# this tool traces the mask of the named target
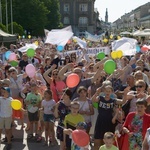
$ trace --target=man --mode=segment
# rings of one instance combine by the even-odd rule
[[[77,91],[78,87],[83,86],[86,88],[87,88],[93,83],[98,79],[96,78],[99,78],[101,74],[101,70],[99,70],[90,78],[88,78],[84,79],[83,76],[83,72],[81,68],[77,67],[78,68],[74,68],[72,72],[69,72],[69,75],[71,73],[75,73],[79,76],[80,80],[77,86],[72,88],[71,87],[71,91],[73,94],[71,100],[76,99],[74,98],[78,97]],[[59,76],[61,80],[65,80],[68,74],[68,73],[66,74],[65,74],[67,71],[68,70],[72,68],[73,68],[73,64],[68,64],[62,68],[59,72],[58,76]]]

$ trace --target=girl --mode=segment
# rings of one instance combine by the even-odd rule
[[[46,90],[44,93],[44,100],[42,102],[42,108],[44,111],[44,117],[43,115],[45,126],[45,145],[48,145],[48,137],[50,134],[52,138],[51,139],[51,145],[54,145],[55,138],[54,123],[52,123],[56,120],[55,119],[53,112],[53,109],[56,103],[54,99],[52,99],[52,92],[50,90]]]
[[[115,104],[117,104],[119,105],[124,103],[125,102],[127,93],[129,89],[129,87],[127,87],[124,91],[124,97],[126,97],[122,100],[119,100],[114,98],[113,100],[111,97],[112,92],[113,94],[113,90],[112,86],[109,85],[104,88],[104,94],[103,96],[99,96],[99,92],[96,92],[92,98],[93,103],[94,102],[98,102],[98,115],[95,127],[94,142],[94,146],[95,150],[98,150],[99,148],[103,143],[103,139],[104,133],[110,131],[108,132],[113,132],[115,131],[115,127],[112,122],[113,115],[113,111]]]
[[[91,100],[88,98],[87,97],[87,89],[85,87],[81,86],[80,86],[77,91],[77,92],[79,95],[80,96],[75,99],[74,100],[79,102],[80,106],[79,112],[82,116],[83,115],[84,118],[87,125],[87,133],[89,133],[91,126],[91,115],[95,114],[94,113],[94,111]]]

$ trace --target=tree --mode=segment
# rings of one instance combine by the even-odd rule
[[[13,22],[13,33],[17,35],[23,35],[24,33],[24,31],[23,27],[15,22]],[[9,24],[8,27],[9,32],[12,33],[10,32],[11,30],[11,24]]]
[[[4,31],[5,32],[7,32],[6,27],[6,26],[1,23],[0,24],[0,29]]]
[[[46,29],[50,29],[49,30],[58,28],[62,27],[62,25],[60,21],[61,17],[59,9],[59,0],[41,0],[45,3],[44,4],[50,12],[47,14],[48,22],[46,26],[45,25]]]
[[[43,2],[40,1],[42,0],[27,0],[19,1],[21,0],[17,0],[13,1],[13,11],[14,21],[15,21],[23,26],[23,27],[27,32],[28,35],[29,31],[31,35],[35,35],[36,36],[40,35],[44,35],[44,28],[47,23],[47,16],[46,16],[49,12],[47,8],[45,6]]]

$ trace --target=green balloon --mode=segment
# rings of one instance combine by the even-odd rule
[[[98,52],[97,58],[101,60],[105,58],[105,53],[104,52],[100,52],[99,54]]]
[[[29,57],[33,57],[35,54],[35,50],[31,48],[30,47],[27,51],[27,56]]]
[[[93,102],[93,107],[98,109],[98,103],[97,102]]]
[[[116,68],[116,63],[112,60],[107,60],[104,64],[104,71],[108,74],[112,74]]]
[[[9,62],[11,66],[15,67],[18,66],[18,62],[14,60]]]

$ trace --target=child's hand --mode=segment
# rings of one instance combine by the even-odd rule
[[[78,112],[82,115],[86,114],[86,111],[80,111]]]

